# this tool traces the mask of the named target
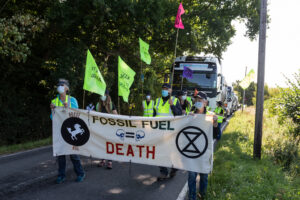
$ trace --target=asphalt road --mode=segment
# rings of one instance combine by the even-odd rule
[[[78,183],[74,181],[76,177],[72,169],[72,164],[68,157],[67,170],[67,180],[63,183],[59,185],[55,184],[55,180],[57,172],[57,164],[53,156],[51,146],[19,154],[0,157],[0,199],[31,200],[38,199],[42,200],[47,199],[66,200],[70,199],[74,200],[79,199],[99,199],[103,200],[126,199],[130,200],[135,199],[161,199],[172,200],[177,198],[187,179],[187,173],[179,170],[174,178],[164,181],[157,182],[156,178],[159,174],[159,168],[154,166],[116,162],[113,162],[113,170],[97,167],[98,160],[85,157],[81,157],[87,177],[84,182]]]
[[[41,185],[37,184],[24,191],[14,193],[4,197],[4,199],[25,200],[25,199],[36,200],[49,199],[64,200],[73,199],[71,200],[94,199],[109,200],[120,199],[124,200],[141,199],[149,200],[158,199],[177,199],[178,196],[187,179],[187,173],[182,171],[178,172],[177,176],[169,180],[157,182],[156,177],[159,173],[158,167],[144,165],[134,164],[125,163],[115,162],[112,170],[96,167],[96,161],[92,161],[92,166],[88,163],[85,167],[87,176],[84,182],[78,183],[74,182],[76,177],[74,172],[71,170],[68,172],[67,181],[59,185],[54,183],[54,179],[46,182]]]
[[[0,199],[3,200],[7,199],[12,200],[68,200],[86,200],[90,199],[109,200],[116,200],[120,199],[125,200],[141,200],[176,200],[187,180],[187,172],[179,170],[174,178],[164,181],[157,182],[156,178],[159,174],[159,168],[154,166],[116,162],[113,162],[113,169],[109,170],[97,167],[98,160],[85,157],[81,157],[84,168],[87,176],[84,182],[78,183],[74,181],[76,177],[72,169],[72,165],[68,157],[67,162],[67,180],[63,183],[59,185],[54,183],[57,173],[57,165],[56,160],[52,155],[52,147],[50,146],[25,152],[4,156],[0,156]],[[223,128],[228,125],[224,124]]]

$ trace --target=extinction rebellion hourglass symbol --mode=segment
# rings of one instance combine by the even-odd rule
[[[197,158],[201,156],[206,152],[208,145],[208,139],[206,134],[202,130],[197,127],[190,126],[183,129],[179,132],[176,138],[176,145],[179,152],[186,157],[191,158]]]

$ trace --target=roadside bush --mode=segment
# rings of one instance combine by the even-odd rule
[[[294,81],[286,77],[286,81],[288,85],[288,88],[279,88],[280,92],[277,97],[271,99],[269,109],[271,113],[279,116],[279,118],[278,123],[283,124],[290,120],[294,123],[290,127],[290,133],[294,138],[297,142],[299,145],[300,139],[300,85],[300,69],[298,72],[294,74]]]
[[[288,141],[288,140],[281,143],[280,141],[277,141],[275,147],[274,145],[273,154],[274,158],[276,163],[277,163],[284,167],[284,169],[289,170],[291,169],[291,166],[294,162],[295,164],[298,159],[299,161],[298,154],[298,145],[293,141]]]

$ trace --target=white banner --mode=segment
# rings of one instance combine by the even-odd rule
[[[212,169],[213,159],[213,133],[212,116],[199,114],[192,116],[164,117],[157,118],[153,117],[143,117],[118,115],[114,115],[78,109],[67,109],[60,107],[56,107],[53,113],[53,152],[54,156],[61,155],[78,154],[90,157],[114,160],[125,162],[130,162],[160,166],[169,167],[202,173],[210,173]]]

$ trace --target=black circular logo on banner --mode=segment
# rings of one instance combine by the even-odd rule
[[[89,130],[87,126],[83,120],[79,118],[71,117],[70,117],[63,122],[61,129],[61,134],[64,140],[69,144],[75,146],[81,146],[83,145],[89,140],[90,134]]]
[[[208,139],[206,135],[202,130],[197,127],[190,126],[183,129],[179,132],[176,138],[176,145],[179,152],[186,157],[191,158],[197,158],[201,156],[206,152],[208,145]]]

